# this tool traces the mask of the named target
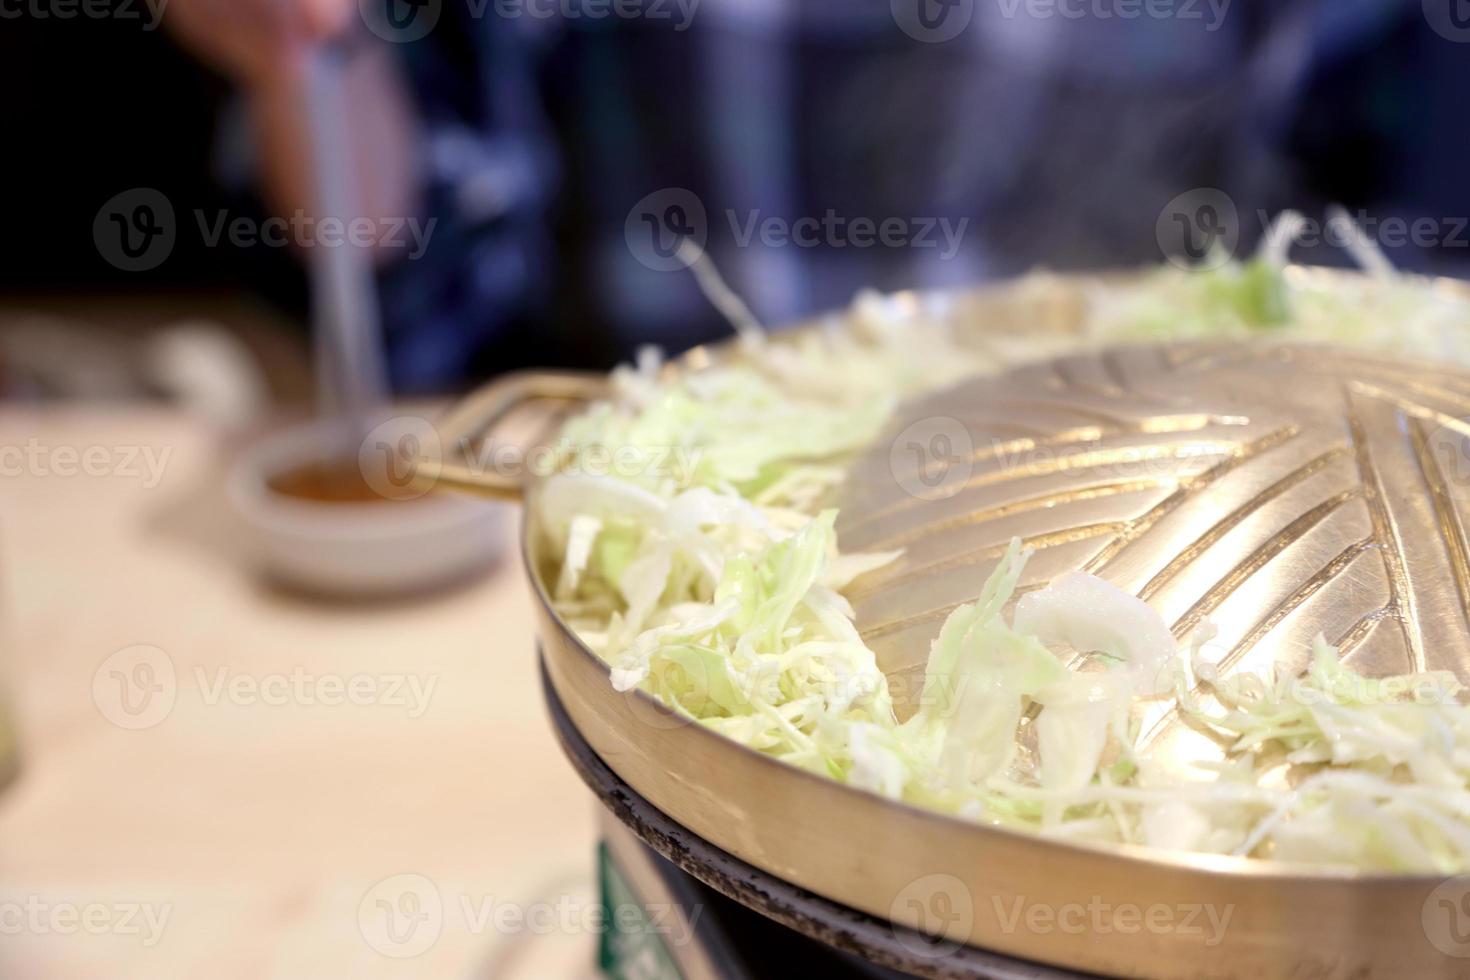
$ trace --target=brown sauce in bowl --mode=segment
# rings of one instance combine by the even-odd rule
[[[276,493],[297,499],[323,503],[385,503],[399,499],[379,492],[365,478],[357,459],[338,458],[309,463],[270,477],[267,482],[268,487]]]

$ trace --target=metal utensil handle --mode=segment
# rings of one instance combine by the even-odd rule
[[[544,372],[534,371],[508,374],[477,389],[452,408],[436,425],[445,459],[420,458],[415,477],[434,486],[502,500],[520,501],[524,488],[522,480],[489,467],[473,467],[462,456],[469,448],[516,411],[533,402],[546,401],[585,403],[607,395],[607,378],[601,374],[574,372]]]
[[[325,416],[343,415],[358,423],[387,401],[388,382],[383,353],[382,326],[370,249],[348,239],[333,245],[319,240],[308,250],[312,313],[321,407]],[[351,150],[345,79],[345,49],[330,45],[313,53],[308,64],[307,108],[310,127],[314,203],[318,220],[338,220],[345,227],[362,214]]]

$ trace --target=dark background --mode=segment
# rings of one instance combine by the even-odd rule
[[[1255,211],[1297,207],[1316,219],[1332,201],[1379,216],[1450,218],[1469,214],[1470,46],[1436,34],[1419,2],[1234,2],[1216,33],[1145,22],[1057,21],[1036,32],[1058,40],[1047,57],[986,38],[981,17],[953,42],[922,45],[896,28],[886,0],[790,4],[779,29],[746,0],[704,0],[685,32],[642,20],[551,24],[531,46],[537,101],[552,123],[559,160],[547,173],[546,251],[506,310],[449,309],[449,319],[487,319],[466,335],[461,382],[531,361],[606,366],[646,339],[679,349],[725,330],[684,277],[642,269],[622,242],[623,222],[635,200],[662,187],[690,187],[710,211],[709,251],[760,316],[776,323],[843,304],[858,288],[963,283],[1016,274],[1040,264],[1063,269],[1137,264],[1162,258],[1154,222],[1166,201],[1193,187],[1220,187],[1239,204],[1244,248],[1260,236]],[[292,322],[304,322],[306,294],[301,264],[289,249],[204,247],[186,214],[196,207],[263,215],[247,177],[229,177],[234,99],[229,83],[182,52],[167,32],[120,19],[41,19],[11,9],[0,25],[0,102],[8,151],[0,159],[6,228],[0,287],[7,298],[221,291],[257,297]],[[774,256],[734,245],[721,214],[727,208],[785,215],[935,215],[969,219],[966,253],[948,263],[923,265],[899,250],[787,250]],[[141,185],[162,190],[180,211],[180,241],[165,265],[145,273],[122,272],[103,260],[92,240],[92,219],[113,194]],[[442,84],[424,99],[471,99],[478,62],[493,56],[446,0],[445,16],[426,49]],[[1463,276],[1470,249],[1461,244],[1391,250],[1403,267]],[[1347,257],[1327,248],[1293,253],[1304,260],[1342,264]],[[390,334],[414,329],[413,323],[389,322]]]

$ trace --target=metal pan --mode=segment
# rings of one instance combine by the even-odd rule
[[[1088,568],[1150,600],[1179,633],[1206,615],[1226,620],[1221,670],[1257,668],[1269,658],[1298,655],[1304,631],[1322,629],[1349,647],[1350,663],[1370,673],[1444,667],[1470,680],[1470,573],[1464,545],[1470,502],[1465,480],[1434,465],[1438,449],[1463,450],[1470,410],[1470,373],[1367,355],[1295,347],[1168,346],[1077,355],[921,398],[901,410],[890,434],[952,424],[970,449],[958,476],[932,481],[933,459],[902,460],[889,439],[854,465],[838,530],[846,547],[908,547],[904,561],[854,584],[858,624],[898,691],[909,690],[946,609],[976,596],[1002,544],[1016,533],[1042,548],[1027,575],[1033,585],[1070,568]],[[922,953],[940,959],[962,944],[1086,972],[1133,977],[1445,977],[1470,975],[1470,879],[1385,875],[1137,847],[1074,844],[988,827],[898,803],[795,769],[687,721],[640,692],[616,693],[607,668],[552,611],[532,507],[521,536],[549,677],[576,728],[615,773],[674,821],[743,861],[836,902],[937,937]],[[1060,278],[1048,293],[1009,284],[969,293],[896,296],[890,301],[913,316],[948,316],[976,346],[1014,339],[1021,324],[1041,351],[1075,346],[1084,279]],[[521,375],[489,385],[444,427],[445,446],[478,436],[530,398],[587,398],[599,385],[584,376]],[[1219,751],[1169,717],[1150,719],[1149,735],[1182,761]],[[536,491],[445,464],[427,474],[444,484],[511,498]],[[693,370],[732,351],[698,349],[672,369]],[[1351,274],[1291,269],[1292,275],[1332,278]]]

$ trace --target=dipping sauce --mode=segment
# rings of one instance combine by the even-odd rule
[[[401,499],[379,492],[364,477],[358,459],[326,459],[289,470],[268,479],[267,484],[271,490],[282,495],[298,499],[326,503],[383,503]]]

